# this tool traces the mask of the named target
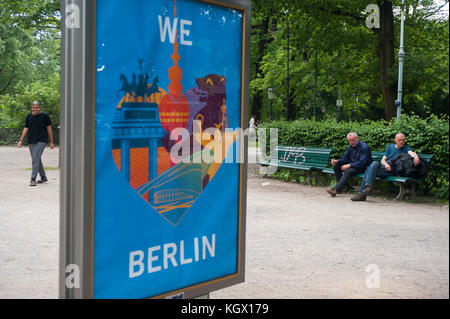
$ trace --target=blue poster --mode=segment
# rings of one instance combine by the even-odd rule
[[[93,298],[147,298],[193,287],[239,274],[239,230],[241,168],[237,160],[239,135],[231,129],[242,127],[242,53],[243,11],[202,1],[187,0],[96,0],[95,62],[95,180]]]

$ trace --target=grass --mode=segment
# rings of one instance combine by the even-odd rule
[[[61,168],[57,167],[44,167],[44,170],[58,170]],[[27,168],[24,170],[32,170],[32,168]]]

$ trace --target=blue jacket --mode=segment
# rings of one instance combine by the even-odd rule
[[[363,170],[372,163],[372,159],[370,147],[366,143],[359,141],[357,145],[353,148],[350,144],[348,147],[342,158],[338,160],[338,164],[342,165],[349,164],[351,168],[355,168]]]

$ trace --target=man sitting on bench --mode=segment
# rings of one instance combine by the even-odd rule
[[[411,150],[411,148],[405,145],[406,141],[405,135],[402,133],[397,133],[394,140],[396,144],[389,144],[386,149],[385,153],[380,162],[375,161],[366,169],[365,174],[360,187],[357,195],[351,198],[352,201],[365,201],[367,196],[373,192],[374,182],[377,177],[381,178],[385,178],[393,175],[392,167],[386,162],[395,156],[407,152],[410,156],[414,158],[414,163],[416,166],[420,164],[420,160],[417,154]]]
[[[359,140],[358,135],[353,132],[347,134],[347,139],[350,145],[348,147],[342,158],[338,160],[334,159],[331,160],[337,182],[336,186],[326,191],[333,197],[334,197],[346,188],[348,180],[353,176],[354,176],[365,171],[366,167],[372,162],[371,151],[367,144]]]

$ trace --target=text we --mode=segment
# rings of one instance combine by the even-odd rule
[[[169,17],[165,17],[163,25],[163,19],[161,15],[158,16],[160,35],[161,42],[165,42],[166,38],[166,34],[168,33],[170,43],[174,44],[175,40],[176,32],[178,25],[178,18],[174,18],[172,22],[171,22]],[[183,45],[192,46],[192,41],[187,41],[184,36],[190,36],[190,30],[185,28],[187,26],[191,26],[193,21],[180,19],[180,44]]]

